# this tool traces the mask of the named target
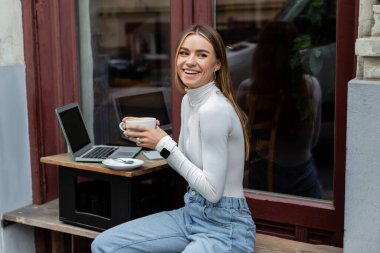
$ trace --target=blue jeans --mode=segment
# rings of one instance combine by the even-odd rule
[[[156,252],[169,253],[173,252],[198,253],[222,253],[226,252],[235,253],[252,253],[255,247],[256,235],[256,228],[252,218],[245,199],[223,197],[218,203],[212,203],[203,198],[200,194],[189,188],[188,192],[184,195],[185,207],[175,210],[166,212],[162,212],[130,221],[107,230],[97,236],[91,246],[93,253],[128,253],[145,252],[149,253]]]

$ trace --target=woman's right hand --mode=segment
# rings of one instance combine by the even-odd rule
[[[129,126],[127,127],[125,132],[124,133],[125,136],[130,139],[136,141],[136,145],[142,147],[153,149],[155,149],[155,148],[160,140],[167,135],[167,133],[159,127],[160,123],[157,119],[155,128],[139,125]],[[123,121],[128,119],[128,117],[124,118],[123,117]]]

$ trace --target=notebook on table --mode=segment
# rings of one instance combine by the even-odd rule
[[[74,161],[83,162],[101,162],[106,159],[111,158],[134,158],[142,148],[138,147],[111,146],[109,145],[94,145],[93,141],[90,138],[80,109],[78,103],[72,103],[55,109],[59,124],[66,142],[68,146],[69,152],[72,156]]]

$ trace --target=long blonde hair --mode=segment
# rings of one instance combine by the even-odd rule
[[[249,137],[247,131],[247,118],[237,104],[234,98],[233,94],[232,83],[226,57],[225,45],[221,37],[218,32],[209,25],[201,24],[194,24],[184,31],[176,47],[175,59],[176,61],[181,47],[185,39],[190,35],[197,34],[203,37],[210,42],[213,47],[216,57],[220,63],[220,68],[215,74],[216,79],[215,80],[216,85],[230,102],[234,108],[240,120],[243,130],[245,146],[245,157],[247,161],[249,157]],[[175,83],[178,90],[183,94],[186,88],[186,87],[180,78],[176,67],[174,73]]]

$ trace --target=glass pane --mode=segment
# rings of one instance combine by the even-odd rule
[[[328,200],[332,200],[333,192],[334,109],[335,105],[335,63],[336,41],[335,37],[336,21],[336,0],[278,0],[274,1],[260,0],[215,0],[215,25],[228,46],[227,52],[236,99],[249,117],[251,140],[251,156],[245,171],[244,183],[246,188]]]
[[[169,42],[170,32],[170,0],[133,1],[115,0],[77,0],[80,43],[81,100],[83,113],[90,133],[96,144],[135,145],[124,138],[118,126],[122,118],[126,116],[152,116],[160,120],[162,128],[171,132],[171,95]]]

